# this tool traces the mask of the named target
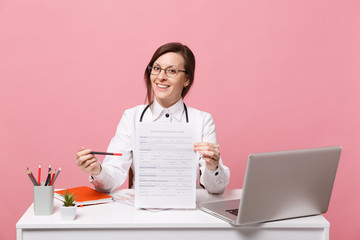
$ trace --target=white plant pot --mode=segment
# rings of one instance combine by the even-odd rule
[[[76,216],[76,212],[77,206],[71,206],[69,207],[61,206],[60,210],[61,212],[61,219],[67,221],[72,221],[74,220]]]

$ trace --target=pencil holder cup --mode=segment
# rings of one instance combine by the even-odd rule
[[[54,207],[54,186],[45,186],[45,182],[41,182],[41,186],[35,186],[33,187],[34,191],[34,214],[37,215],[50,215],[53,213]]]

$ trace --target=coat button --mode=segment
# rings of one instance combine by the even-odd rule
[[[170,115],[167,113],[165,115],[166,118],[169,118]]]

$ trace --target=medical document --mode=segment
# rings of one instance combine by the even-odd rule
[[[194,139],[193,134],[192,125],[188,123],[151,123],[139,122],[136,130],[135,157],[135,208],[196,208],[196,160],[193,148]]]

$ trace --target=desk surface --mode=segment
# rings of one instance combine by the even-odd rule
[[[136,209],[132,206],[116,202],[112,203],[81,207],[77,208],[77,216],[75,221],[61,221],[60,212],[61,201],[55,200],[54,204],[55,208],[53,214],[49,216],[34,216],[33,203],[16,224],[16,229],[67,229],[78,228],[85,229],[89,228],[94,229],[115,228],[119,229],[140,228],[212,228],[234,228],[234,226],[226,222],[200,210],[177,210],[173,209],[156,212],[140,209]],[[298,218],[288,220],[276,221],[265,223],[240,226],[235,228],[329,228],[330,224],[322,215],[308,217]],[[241,189],[228,190],[222,195],[209,195],[206,190],[197,190],[197,202],[206,202],[217,201],[227,199],[238,199],[241,195]]]

